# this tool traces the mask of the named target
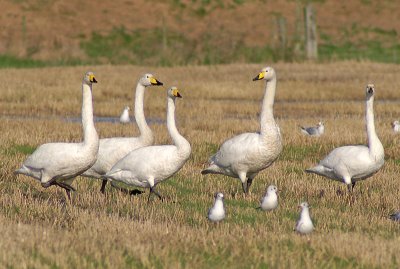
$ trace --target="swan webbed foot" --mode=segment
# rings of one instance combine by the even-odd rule
[[[100,191],[102,194],[105,194],[105,188],[107,184],[107,180],[105,179],[102,180],[102,185]]]
[[[152,187],[151,186],[148,198],[148,202],[150,202],[150,197],[152,193],[157,196],[160,200],[163,200],[162,196],[155,190],[155,187],[156,186]]]

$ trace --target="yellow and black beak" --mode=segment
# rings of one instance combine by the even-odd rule
[[[160,86],[164,84],[156,79],[157,78],[152,77],[150,79],[150,83],[153,85],[155,85]]]
[[[91,83],[97,83],[97,81],[94,75],[90,75],[89,79]]]
[[[182,98],[182,97],[179,92],[178,89],[174,89],[172,93],[175,97]]]
[[[253,77],[253,81],[255,81],[263,79],[265,75],[265,72],[260,72],[254,79]]]

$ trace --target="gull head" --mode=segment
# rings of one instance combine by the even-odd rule
[[[267,194],[272,193],[277,193],[278,191],[277,187],[274,185],[270,185],[269,187],[268,185],[266,192]]]
[[[215,199],[218,200],[223,200],[224,198],[224,197],[223,193],[219,192],[218,191],[215,195]]]

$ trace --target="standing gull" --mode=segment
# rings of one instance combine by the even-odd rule
[[[209,209],[208,214],[208,219],[213,222],[218,222],[224,219],[225,217],[224,199],[224,195],[221,193],[219,192],[215,194],[215,198],[213,206]]]
[[[278,190],[276,186],[274,185],[270,185],[266,190],[265,194],[260,201],[260,208],[265,211],[268,211],[276,209],[278,205],[278,196],[277,194]]]
[[[324,124],[323,122],[319,122],[316,126],[308,127],[306,127],[300,126],[302,133],[306,134],[306,135],[318,137],[322,135],[324,132]]]
[[[84,77],[82,83],[82,124],[84,137],[82,143],[48,143],[40,146],[30,155],[19,169],[14,172],[17,174],[23,174],[39,180],[44,188],[55,185],[65,189],[69,200],[71,199],[70,192],[75,190],[71,185],[75,177],[82,173],[92,166],[95,162],[97,157],[99,146],[99,141],[93,120],[92,83],[97,83],[93,72],[87,72]]]
[[[375,88],[373,84],[368,84],[366,88],[366,126],[368,141],[368,145],[359,145],[343,146],[335,149],[330,153],[316,166],[306,170],[306,172],[313,173],[347,184],[349,191],[352,191],[356,182],[368,178],[377,172],[384,165],[384,149],[375,131],[373,105],[374,100]]]
[[[130,109],[130,107],[129,106],[125,106],[120,116],[120,120],[119,118],[120,123],[129,123],[130,121],[129,113]]]
[[[303,234],[307,234],[311,233],[314,229],[314,227],[312,221],[310,217],[309,209],[310,207],[307,202],[302,202],[299,206],[301,209],[300,217],[297,222],[296,225],[295,229],[298,233]]]
[[[395,120],[392,124],[393,131],[396,133],[400,132],[400,124],[398,120]]]
[[[280,130],[274,119],[273,112],[273,107],[277,80],[275,70],[271,67],[264,67],[261,71],[253,80],[266,80],[265,92],[262,105],[260,120],[261,130],[255,133],[244,133],[225,141],[221,146],[217,153],[209,159],[210,166],[203,170],[201,174],[221,174],[240,179],[244,193],[248,192],[254,178],[259,172],[273,164],[280,154],[282,150],[282,144]]]
[[[400,211],[397,212],[390,215],[390,219],[394,220],[395,221],[400,221]]]

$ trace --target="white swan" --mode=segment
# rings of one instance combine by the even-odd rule
[[[320,175],[345,183],[351,191],[357,181],[365,179],[371,176],[379,170],[384,165],[384,149],[375,131],[373,106],[375,90],[374,85],[370,84],[366,88],[366,125],[368,140],[368,146],[362,145],[343,146],[335,149],[330,153],[316,166],[306,170],[306,172],[313,173]]]
[[[282,150],[282,144],[280,130],[273,117],[273,107],[277,80],[275,71],[270,66],[262,69],[258,76],[252,80],[266,80],[266,85],[261,114],[261,128],[260,132],[254,133],[244,133],[234,137],[224,142],[217,153],[210,158],[210,166],[201,172],[203,174],[221,174],[240,179],[244,193],[247,193],[254,178],[260,171],[270,166],[278,157]]]
[[[93,117],[92,90],[92,84],[97,82],[92,72],[87,72],[83,78],[82,87],[83,100],[82,101],[82,121],[84,137],[82,143],[50,143],[41,145],[30,155],[19,169],[14,172],[17,174],[23,174],[34,178],[40,180],[42,186],[46,188],[52,185],[58,185],[66,190],[68,198],[70,199],[70,191],[75,189],[71,185],[74,178],[79,175],[92,166],[95,162],[98,154],[99,142],[98,136],[94,126]]]
[[[308,127],[306,127],[300,126],[302,132],[307,135],[311,136],[315,136],[317,137],[321,136],[324,132],[324,124],[323,122],[319,122],[316,126]]]
[[[130,121],[129,113],[130,109],[130,107],[129,106],[125,106],[120,116],[119,122],[120,121],[122,123],[129,123]]]
[[[392,124],[393,131],[396,133],[400,132],[400,122],[397,120],[395,120]]]
[[[191,147],[189,143],[178,131],[175,124],[175,99],[181,96],[177,88],[172,86],[167,93],[167,127],[170,135],[174,143],[173,145],[160,145],[144,147],[132,151],[126,156],[115,164],[109,172],[104,177],[114,181],[119,181],[129,185],[146,188],[150,188],[149,199],[152,192],[161,199],[161,197],[155,190],[155,186],[162,181],[170,177],[180,170],[190,156],[191,151]]]
[[[81,176],[100,179],[120,160],[130,152],[141,147],[152,145],[154,142],[154,136],[145,119],[143,108],[144,95],[146,87],[154,85],[163,85],[163,83],[159,81],[151,74],[144,74],[139,80],[136,87],[135,98],[134,111],[136,122],[140,132],[140,137],[117,137],[100,139],[99,152],[96,163]],[[104,193],[107,181],[106,179],[103,179],[102,185],[100,191]]]

